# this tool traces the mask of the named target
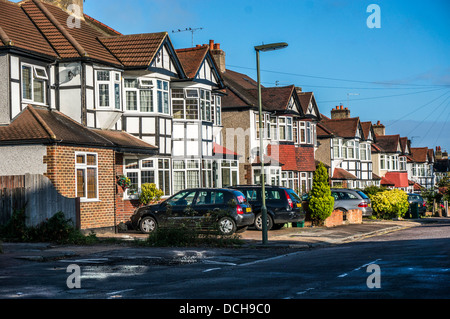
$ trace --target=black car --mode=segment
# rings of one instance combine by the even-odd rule
[[[422,216],[424,216],[426,211],[426,204],[423,198],[420,194],[408,193],[408,201],[410,205],[409,210],[410,213],[413,209],[412,208],[413,205],[416,205],[418,210],[418,213]]]
[[[252,208],[242,193],[236,190],[226,189],[202,188],[200,189],[185,189],[175,194],[161,203],[138,208],[131,217],[131,221],[132,227],[145,233],[150,233],[154,231],[159,227],[183,225],[210,226],[216,222],[220,232],[225,235],[230,235],[253,224],[255,217],[252,211]]]
[[[300,222],[305,220],[305,214],[302,207],[302,203],[301,199],[292,189],[284,187],[265,185],[267,216],[268,216],[267,229],[279,229],[283,227],[285,223]],[[246,196],[252,207],[255,215],[255,221],[254,225],[257,230],[262,230],[262,215],[261,210],[262,204],[261,189],[261,185],[239,185],[231,187],[240,191]]]

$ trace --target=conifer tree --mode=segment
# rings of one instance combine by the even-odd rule
[[[324,220],[330,216],[333,210],[334,204],[334,199],[331,194],[330,186],[328,180],[328,174],[326,169],[323,163],[319,163],[318,167],[314,173],[313,180],[313,185],[311,191],[311,195],[309,203],[309,209],[311,213],[311,218],[319,222]]]

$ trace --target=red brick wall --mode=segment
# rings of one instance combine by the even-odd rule
[[[296,148],[297,157],[296,155],[298,170],[302,172],[314,172],[316,168],[315,165],[315,160],[314,147],[310,146],[301,146]]]
[[[123,188],[116,183],[115,190],[116,198],[115,196],[116,206],[116,225],[122,222],[125,223],[130,220],[131,215],[134,213],[135,209],[139,207],[140,205],[138,200],[133,200],[123,199],[123,195],[125,191]],[[123,171],[123,154],[119,153],[116,153],[115,158],[115,176],[119,176],[124,174]]]
[[[347,223],[352,224],[358,224],[362,223],[362,211],[358,209],[353,209],[355,210],[351,210],[347,211],[346,215],[347,217]]]
[[[331,214],[326,220],[325,218],[324,225],[326,227],[333,227],[344,224],[343,223],[343,212],[339,210],[334,210]]]
[[[82,200],[80,204],[80,225],[81,229],[89,229],[114,227],[115,223],[115,200],[114,202],[115,188],[114,159],[114,151],[106,149],[89,148],[65,146],[47,146],[47,156],[44,156],[44,161],[47,165],[47,173],[45,174],[52,182],[57,190],[64,196],[72,198],[76,197],[75,158],[75,151],[97,153],[98,165],[98,200],[90,202]]]

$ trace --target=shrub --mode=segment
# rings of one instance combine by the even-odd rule
[[[325,166],[320,162],[313,176],[313,185],[310,194],[311,195],[308,208],[311,214],[311,218],[316,221],[320,222],[324,220],[330,216],[333,210],[334,204],[334,199],[331,194],[330,186],[328,182],[328,174]]]
[[[377,193],[377,194],[371,196],[372,208],[379,218],[387,219],[403,217],[408,210],[409,206],[408,198],[406,192],[397,189],[393,189]]]
[[[154,183],[146,183],[141,185],[141,192],[139,196],[139,199],[141,204],[146,205],[153,202],[158,201],[163,195],[164,194],[162,190],[158,189]]]
[[[11,218],[8,223],[0,228],[0,236],[6,240],[24,242],[52,242],[62,244],[88,244],[96,242],[98,240],[94,233],[87,236],[83,235],[80,230],[76,229],[73,225],[71,219],[66,219],[63,212],[59,212],[37,226],[33,227],[27,227],[25,221],[26,220],[25,209],[14,211]]]

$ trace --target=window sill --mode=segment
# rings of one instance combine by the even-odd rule
[[[80,203],[90,203],[97,202],[101,202],[101,200],[99,199],[86,199],[80,198]]]

